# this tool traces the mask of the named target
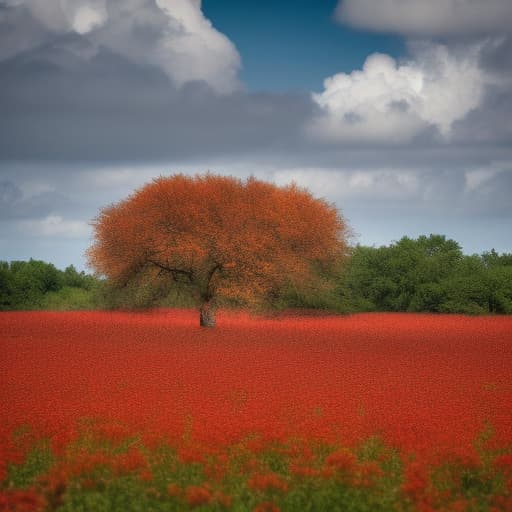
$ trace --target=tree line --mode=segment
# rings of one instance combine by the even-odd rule
[[[378,248],[359,246],[354,249],[353,254],[339,281],[339,295],[349,309],[360,311],[398,311],[476,314],[512,314],[512,254],[498,254],[494,249],[479,255],[464,255],[458,243],[440,235],[431,235],[413,239],[406,237],[391,245]]]
[[[53,309],[57,310],[90,309],[99,306],[97,296],[101,283],[97,278],[82,271],[78,272],[73,265],[68,266],[64,271],[57,269],[53,264],[33,259],[27,261],[0,261],[0,310],[36,310]]]
[[[512,314],[512,254],[498,254],[494,249],[481,254],[465,255],[457,242],[442,235],[429,235],[414,239],[406,237],[389,245],[378,247],[359,245],[350,249],[349,253],[336,272],[324,273],[320,267],[317,271],[322,286],[288,284],[279,290],[273,289],[268,294],[265,307],[270,311],[289,309],[312,309],[346,313],[377,311],[392,312],[413,312],[478,314]],[[114,286],[106,280],[78,271],[72,265],[61,271],[51,264],[31,259],[27,261],[0,262],[0,310],[22,310],[45,309],[61,310],[107,308],[168,307],[194,307],[193,299],[177,286],[170,289],[163,283],[144,280],[134,281],[122,288]],[[229,306],[238,304],[227,301],[224,305]]]

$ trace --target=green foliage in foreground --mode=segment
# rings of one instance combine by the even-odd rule
[[[137,436],[114,441],[87,435],[68,445],[58,457],[49,450],[49,444],[40,442],[29,450],[23,462],[9,465],[5,479],[0,484],[0,507],[4,510],[31,510],[73,512],[89,511],[102,512],[177,511],[194,509],[200,511],[269,511],[412,512],[416,510],[468,510],[476,512],[488,512],[512,505],[510,453],[500,450],[479,451],[479,460],[447,460],[432,466],[399,455],[397,451],[373,437],[358,446],[350,448],[309,441],[294,440],[253,445],[254,438],[214,451],[184,445],[177,449],[163,443],[148,449]]]
[[[318,268],[318,282],[271,291],[265,306],[267,312],[289,309],[316,310],[344,313],[380,311],[478,314],[512,314],[512,254],[499,254],[492,250],[479,255],[464,255],[458,243],[438,234],[411,239],[406,237],[388,246],[377,247],[355,246],[336,273],[328,275]],[[126,309],[156,307],[196,307],[184,283],[166,281],[170,276],[161,276],[150,281],[140,278],[129,283],[121,289],[111,286],[108,282],[80,272],[71,266],[62,271],[49,264],[32,259],[28,262],[0,262],[0,310],[21,310],[36,309],[59,310],[94,309]],[[228,307],[241,305],[227,303],[220,305]]]

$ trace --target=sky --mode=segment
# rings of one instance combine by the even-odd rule
[[[282,185],[294,182],[336,205],[353,230],[352,244],[386,245],[405,236],[442,234],[457,241],[467,255],[487,251],[512,252],[512,4],[511,0],[285,0],[279,1],[191,0],[0,0],[0,261],[42,259],[63,268],[71,264],[89,272],[84,253],[94,240],[91,224],[101,208],[121,200],[157,176],[179,173],[194,174],[208,171],[243,178],[252,176]]]

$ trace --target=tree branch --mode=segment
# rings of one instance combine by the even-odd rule
[[[170,267],[159,262],[154,260],[148,259],[147,262],[152,264],[159,268],[161,272],[167,272],[172,274],[175,280],[177,275],[183,275],[187,277],[191,283],[193,279],[193,273],[191,270],[187,270],[176,268]]]

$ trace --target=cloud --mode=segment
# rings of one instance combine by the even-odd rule
[[[57,36],[70,33],[82,35],[96,53],[102,47],[138,64],[151,65],[161,70],[179,87],[190,82],[203,81],[219,94],[227,94],[241,87],[237,77],[240,66],[240,57],[234,45],[226,36],[215,29],[209,20],[204,17],[200,0],[89,0],[10,0],[0,12],[0,58],[12,57],[20,52],[53,42]]]
[[[509,66],[509,41],[506,37],[460,47],[426,44],[413,46],[410,61],[396,62],[386,55],[371,55],[362,70],[329,77],[325,90],[314,95],[296,94],[251,93],[236,89],[237,59],[222,34],[218,34],[201,12],[200,1],[154,0],[12,0],[0,8],[0,150],[3,160],[27,159],[143,162],[233,155],[290,153],[306,155],[326,151],[325,142],[370,148],[410,142],[416,147],[425,142],[440,145],[453,142],[508,143],[512,138],[510,84],[487,83]]]
[[[494,163],[489,166],[480,168],[472,169],[465,172],[465,190],[470,193],[480,190],[491,181],[499,174],[504,171],[507,165],[504,166],[499,163]]]
[[[27,9],[17,8],[11,4],[4,5],[0,2],[0,60],[9,58],[19,53],[30,49],[44,42],[52,35],[49,30],[31,15]]]
[[[413,36],[427,37],[434,36],[468,36],[494,34],[502,32],[511,32],[512,22],[512,2],[506,0],[340,0],[336,10],[336,17],[340,22],[347,23],[356,27],[377,31],[398,33]]]
[[[7,220],[22,219],[32,217],[37,217],[49,214],[57,203],[64,208],[69,208],[69,201],[66,196],[56,191],[56,187],[48,187],[45,189],[36,186],[29,190],[23,190],[23,187],[13,182],[13,179],[0,179],[0,219]]]
[[[484,43],[482,48],[481,59],[482,66],[492,72],[503,77],[503,79],[507,80],[509,85],[512,78],[512,35],[511,35],[492,38],[488,38]]]
[[[20,223],[24,231],[32,236],[41,237],[78,238],[82,238],[91,234],[92,230],[88,223],[80,220],[75,220],[65,219],[59,215],[50,215],[42,219],[34,220],[25,220]]]
[[[37,21],[51,33],[64,33],[71,30],[81,34],[86,34],[95,28],[104,24],[108,17],[107,12],[106,0],[5,0],[6,11],[4,16],[11,15],[11,16],[21,12],[29,13],[33,19]]]
[[[465,180],[464,194],[472,208],[481,211],[491,211],[496,215],[504,215],[512,218],[512,209],[510,205],[510,193],[512,190],[512,161],[493,161],[486,165],[481,167],[475,167],[466,171],[464,176]],[[487,208],[483,207],[487,204]]]
[[[158,44],[155,59],[169,75],[180,85],[190,81],[199,80],[204,80],[216,90],[222,93],[230,92],[238,87],[236,76],[240,66],[240,57],[235,47],[227,37],[215,29],[202,13],[200,0],[156,0],[157,4],[169,19],[166,32],[166,37],[161,39]]]
[[[348,201],[392,201],[404,202],[421,197],[422,178],[421,173],[416,169],[394,169],[390,168],[362,169],[352,169],[348,168],[336,169],[308,168],[296,168],[275,171],[274,181],[279,185],[284,185],[294,181],[312,191],[318,196],[335,200],[341,205]]]
[[[509,199],[509,194],[512,189],[512,161],[491,161],[486,166],[465,165],[458,169],[443,167],[435,168],[424,166],[391,168],[376,166],[365,168],[301,168],[277,169],[272,176],[277,185],[284,185],[292,181],[311,190],[315,195],[334,202],[345,211],[363,213],[367,216],[374,215],[376,223],[380,215],[397,218],[409,215],[420,217],[443,217],[450,218],[459,217],[468,219],[501,217],[512,219],[512,205]]]
[[[234,92],[228,95],[219,95],[204,83],[194,82],[177,87],[162,70],[150,65],[135,62],[103,47],[96,51],[84,37],[73,32],[56,37],[52,43],[32,50],[0,63],[0,153],[4,159],[89,160],[100,161],[104,160],[139,161],[170,159],[175,160],[224,153],[236,153],[260,149],[269,150],[281,144],[298,144],[300,127],[311,114],[313,105],[308,95]]]
[[[79,6],[79,7],[75,12],[72,19],[72,26],[73,30],[80,34],[85,34],[97,27],[103,25],[107,18],[106,8],[104,2],[96,2],[96,4]]]
[[[2,180],[4,181],[0,181],[0,211],[11,208],[14,205],[19,202],[22,197],[22,193],[20,189],[15,185],[11,182],[7,180]]]
[[[428,43],[411,45],[414,59],[400,64],[386,54],[373,54],[367,58],[362,69],[349,74],[339,73],[324,80],[324,91],[312,96],[321,111],[308,127],[308,132],[316,139],[329,142],[346,142],[369,141],[394,144],[407,142],[429,128],[435,128],[445,140],[450,138],[454,122],[462,119],[481,104],[488,77],[479,65],[480,45],[474,45],[461,51],[452,51],[447,46]]]

